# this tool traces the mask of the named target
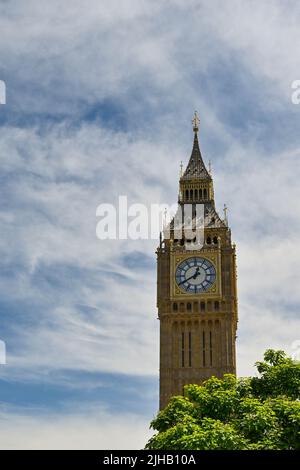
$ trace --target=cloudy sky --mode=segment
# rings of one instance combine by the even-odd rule
[[[0,105],[0,224],[1,228],[0,339],[7,344],[7,365],[0,365],[0,448],[142,448],[149,435],[149,422],[158,409],[158,326],[155,303],[156,274],[155,257],[156,240],[119,240],[101,241],[96,238],[96,207],[101,203],[117,203],[119,195],[127,195],[130,203],[176,203],[180,160],[187,163],[192,147],[191,117],[197,108],[201,120],[199,138],[204,160],[212,162],[217,207],[220,212],[225,202],[229,208],[229,219],[238,253],[239,322],[237,351],[239,375],[254,374],[253,364],[269,346],[293,353],[293,343],[300,339],[299,311],[300,297],[300,209],[299,205],[300,105],[292,104],[292,82],[300,78],[299,41],[300,4],[296,1],[196,0],[98,0],[65,2],[37,0],[21,2],[7,0],[0,3],[0,77],[7,85],[7,105]]]

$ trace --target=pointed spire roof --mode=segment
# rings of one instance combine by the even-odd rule
[[[192,121],[193,125],[194,135],[194,140],[193,147],[189,162],[185,171],[182,177],[183,180],[199,178],[202,179],[212,179],[204,164],[199,146],[198,138],[199,122],[200,122],[196,111],[195,112],[194,117]]]

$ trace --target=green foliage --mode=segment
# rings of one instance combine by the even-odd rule
[[[284,395],[293,399],[299,399],[300,393],[300,364],[285,355],[284,351],[279,351],[267,350],[264,355],[264,362],[257,362],[256,365],[258,372],[262,375],[258,378],[254,376],[251,380],[251,385],[254,395],[263,398],[272,397],[276,397],[280,395]]]
[[[264,355],[264,361],[255,363],[260,377],[243,378],[239,379],[227,373],[222,380],[214,377],[210,378],[201,386],[193,384],[185,386],[184,397],[180,396],[172,397],[166,408],[158,413],[157,417],[151,422],[151,427],[158,432],[147,443],[146,448],[151,449],[178,450],[205,450],[218,449],[227,450],[300,449],[300,363],[288,358],[283,351],[267,350]]]

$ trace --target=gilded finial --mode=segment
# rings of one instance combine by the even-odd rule
[[[199,124],[200,122],[197,111],[195,111],[194,116],[192,121],[193,127],[194,132],[197,133],[199,129]]]
[[[213,173],[212,172],[212,169],[211,160],[209,160],[209,174]]]
[[[180,167],[180,177],[184,176],[183,175],[183,163],[181,160]]]

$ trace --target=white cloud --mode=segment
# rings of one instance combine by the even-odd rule
[[[175,110],[180,110],[180,114],[186,114],[191,106],[201,105],[201,113],[209,114],[211,106],[208,97],[201,96],[197,78],[201,79],[201,74],[211,74],[212,87],[216,88],[218,77],[214,76],[213,67],[221,61],[230,64],[234,58],[244,68],[246,74],[259,80],[259,88],[273,101],[272,105],[280,103],[290,104],[290,82],[298,78],[299,60],[297,55],[299,6],[293,1],[288,8],[279,1],[273,1],[271,7],[268,1],[255,2],[255,9],[252,2],[188,1],[167,2],[151,1],[91,1],[88,10],[82,1],[73,2],[71,9],[55,0],[48,4],[31,0],[22,5],[6,2],[2,7],[0,23],[1,39],[0,51],[8,74],[8,88],[19,108],[28,112],[42,111],[57,115],[62,112],[75,115],[84,108],[105,99],[117,100],[121,106],[130,106],[128,117],[134,116],[138,107],[143,114],[148,104],[148,111],[156,114],[157,120],[168,104]],[[134,93],[138,89],[142,90],[142,107]],[[220,85],[226,77],[219,76]]]
[[[147,441],[152,434],[149,430],[149,419],[132,414],[111,415],[96,404],[93,404],[93,408],[89,410],[74,411],[70,414],[40,414],[35,412],[39,410],[24,410],[16,409],[0,411],[0,448],[7,450],[78,450],[143,449]]]

